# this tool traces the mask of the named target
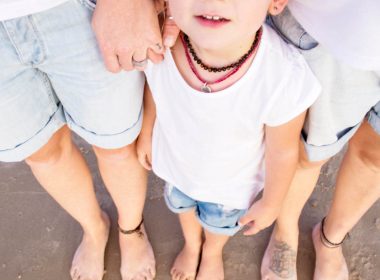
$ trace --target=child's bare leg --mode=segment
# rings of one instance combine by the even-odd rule
[[[331,242],[336,243],[341,242],[347,233],[359,220],[380,196],[380,136],[374,132],[368,122],[364,122],[359,129],[350,142],[349,148],[344,158],[338,174],[333,202],[325,221],[324,232],[326,236]],[[316,264],[314,278],[316,280],[344,280],[348,279],[348,271],[341,247],[335,248],[328,248],[321,243],[320,234],[320,223],[314,228],[313,235],[314,246],[316,253]]]
[[[281,212],[276,221],[274,229],[263,259],[261,267],[261,274],[263,280],[297,279],[296,262],[299,229],[298,228],[298,223],[301,212],[307,200],[311,194],[317,182],[321,168],[324,162],[307,162],[306,155],[301,142],[300,144],[300,163],[292,182]]]
[[[178,254],[171,270],[172,280],[191,280],[195,279],[197,268],[198,267],[202,244],[202,228],[197,219],[195,215],[195,210],[191,210],[186,212],[179,214],[179,217],[185,241],[184,247],[179,254]]]
[[[202,256],[199,270],[196,280],[220,280],[224,279],[224,272],[223,259],[222,252],[223,254],[223,249],[229,238],[229,236],[225,235],[215,234],[205,230],[205,241],[202,247]]]

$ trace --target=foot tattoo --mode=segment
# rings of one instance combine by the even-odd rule
[[[294,268],[294,264],[296,261],[296,251],[292,250],[290,246],[284,242],[274,241],[273,257],[271,258],[270,265],[269,269],[278,276],[285,279],[293,277],[296,273]]]

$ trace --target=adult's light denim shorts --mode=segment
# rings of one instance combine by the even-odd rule
[[[355,69],[334,59],[327,50],[312,38],[294,18],[291,14],[289,10],[286,10],[278,16],[268,18],[268,22],[284,40],[298,48],[305,58],[314,74],[315,74],[322,86],[322,93],[309,110],[306,118],[303,133],[303,138],[307,154],[310,161],[318,161],[327,159],[338,153],[350,139],[357,130],[369,111],[371,111],[368,120],[377,132],[379,131],[379,122],[380,78],[380,73]]]
[[[196,217],[204,229],[212,233],[231,236],[238,232],[242,227],[238,224],[239,219],[246,213],[246,210],[240,209],[233,209],[225,207],[224,205],[207,202],[198,201],[188,196],[173,186],[167,183],[165,187],[165,192],[164,196],[166,204],[171,211],[177,214],[195,210]]]
[[[63,4],[46,11],[27,16],[0,22],[0,161],[21,161],[40,149],[58,129],[66,124],[89,143],[104,148],[120,148],[133,142],[140,132],[142,117],[142,104],[144,81],[144,75],[137,71],[114,74],[106,70],[91,27],[91,20],[95,4],[89,0],[69,0]]]

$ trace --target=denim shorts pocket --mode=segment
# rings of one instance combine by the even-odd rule
[[[96,10],[95,9],[97,0],[78,0],[81,4],[92,11]]]

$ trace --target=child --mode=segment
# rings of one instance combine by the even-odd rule
[[[166,181],[165,200],[171,211],[178,213],[186,244],[177,257],[171,271],[172,279],[224,279],[222,251],[228,239],[240,229],[239,221],[249,227],[245,234],[252,234],[272,224],[279,212],[297,164],[300,133],[306,110],[316,99],[320,91],[319,85],[299,53],[285,43],[268,27],[263,24],[267,12],[278,15],[285,7],[287,0],[228,0],[224,1],[178,0],[168,0],[174,21],[183,32],[171,51],[166,53],[165,61],[158,65],[149,64],[145,72],[150,89],[146,90],[143,128],[138,141],[138,153],[141,164],[148,169],[152,166],[154,172]],[[264,188],[262,198],[253,203],[254,198]],[[202,241],[202,231],[206,237]]]

